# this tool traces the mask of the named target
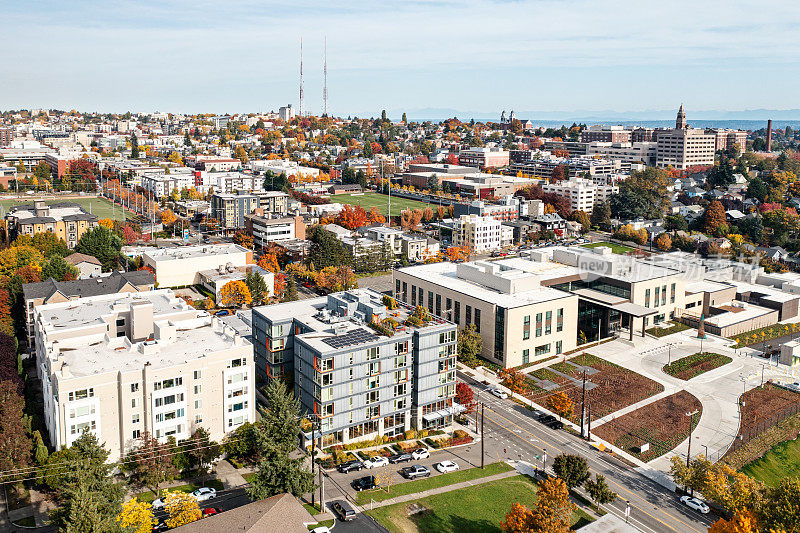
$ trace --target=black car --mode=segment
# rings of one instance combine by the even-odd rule
[[[388,461],[393,464],[404,462],[410,462],[413,458],[410,453],[400,453],[389,457]]]
[[[331,504],[331,507],[337,516],[343,521],[351,521],[356,519],[356,511],[352,508],[348,502],[344,501],[336,501]]]
[[[549,428],[556,430],[559,430],[564,428],[564,423],[558,420],[553,421],[546,424]]]
[[[362,462],[358,460],[352,460],[339,464],[337,468],[340,473],[346,473],[354,471],[358,471],[363,470],[364,466]]]
[[[549,425],[549,424],[557,421],[557,420],[554,416],[546,414],[542,415],[537,420],[545,425]]]
[[[370,475],[356,479],[351,483],[352,486],[357,492],[360,491],[372,489],[376,487],[374,476]]]
[[[405,467],[400,470],[401,475],[409,480],[421,477],[428,477],[431,475],[431,471],[427,467],[420,465],[414,465],[412,466]]]

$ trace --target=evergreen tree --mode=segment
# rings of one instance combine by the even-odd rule
[[[101,262],[103,271],[107,272],[113,269],[117,264],[121,247],[123,243],[122,238],[111,230],[103,226],[97,226],[83,235],[80,239],[75,251],[93,256]]]
[[[382,110],[381,118],[382,122],[386,122],[388,121],[386,111],[384,110]]]
[[[59,282],[78,278],[79,270],[65,261],[64,258],[59,255],[52,255],[42,266],[42,281],[51,278]]]
[[[352,263],[352,259],[343,244],[330,232],[326,230],[321,226],[315,226],[310,231],[310,235],[311,245],[309,251],[309,260],[320,270],[330,266],[348,265]]]
[[[185,134],[184,139],[184,146],[189,147],[193,146],[192,145],[192,143],[188,130]]]
[[[285,302],[297,301],[299,297],[298,296],[296,281],[294,275],[290,275],[287,282],[285,292],[282,301]]]
[[[603,475],[597,474],[595,480],[588,479],[585,483],[585,488],[594,501],[600,504],[608,504],[613,502],[617,498],[617,494],[610,489]]]
[[[259,304],[264,302],[269,295],[269,291],[263,276],[258,272],[251,272],[246,275],[245,282],[249,290],[254,304],[258,303]]]
[[[297,448],[297,437],[300,431],[300,404],[281,380],[273,380],[266,389],[265,396],[268,406],[256,427],[258,448],[261,453],[262,459],[247,491],[251,499],[262,499],[278,494],[288,492],[296,496],[307,493],[314,489],[313,475],[306,469],[301,458],[293,459],[288,455]]]
[[[130,137],[131,151],[131,157],[138,160],[139,156],[138,139],[135,133],[136,132],[132,132]]]
[[[125,490],[123,485],[114,481],[111,475],[114,466],[106,463],[109,453],[98,441],[94,433],[86,432],[70,447],[70,469],[61,468],[61,481],[58,493],[59,507],[50,514],[54,526],[64,533],[101,533],[122,531],[115,519],[121,511]]]

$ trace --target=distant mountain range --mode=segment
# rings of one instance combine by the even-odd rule
[[[548,111],[514,110],[516,119],[529,119],[534,122],[540,121],[597,122],[630,122],[641,121],[674,120],[677,112],[677,106],[675,109],[632,111],[596,110]],[[688,120],[738,120],[800,120],[800,109],[752,109],[727,111],[713,110],[695,110],[687,109]],[[479,112],[442,108],[417,108],[413,109],[397,109],[387,110],[388,117],[398,119],[405,112],[409,120],[441,120],[454,117],[464,120],[476,119],[482,121],[490,120],[499,121],[501,110],[493,112]],[[380,112],[361,114],[357,116],[380,116]],[[507,115],[512,109],[505,109]]]

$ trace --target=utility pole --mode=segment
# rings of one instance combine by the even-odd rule
[[[484,421],[485,417],[485,406],[482,400],[481,405],[481,428],[480,432],[481,438],[481,469],[484,469],[485,447]]]
[[[584,424],[586,411],[585,407],[586,393],[586,372],[585,368],[583,374],[582,387],[582,391],[581,414],[581,437],[583,438],[585,437],[584,432]]]
[[[315,445],[316,440],[315,435],[316,423],[312,422],[311,434],[312,446],[311,458],[312,462],[311,466],[312,480],[314,475],[315,453],[316,452]],[[311,503],[313,508],[315,502],[315,495],[316,491],[312,490],[312,499]]]
[[[698,411],[696,410],[686,414],[689,418],[689,436],[687,454],[687,458],[686,465],[688,469],[690,465],[691,449],[691,444],[693,428],[693,417]]]
[[[324,476],[323,469],[319,468],[320,493],[320,511],[325,513],[324,496]]]
[[[587,407],[588,414],[587,421],[587,440],[591,440],[591,408],[590,403]]]

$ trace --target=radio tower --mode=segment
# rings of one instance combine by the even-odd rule
[[[324,60],[323,73],[324,77],[323,94],[323,116],[327,116],[327,100],[328,96],[327,87],[327,39],[325,36],[324,41]]]
[[[300,39],[300,74],[299,97],[299,116],[302,117],[303,115],[303,59],[302,36]]]

